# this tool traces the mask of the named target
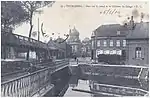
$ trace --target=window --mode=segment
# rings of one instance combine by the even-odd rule
[[[135,58],[141,58],[142,56],[142,54],[141,47],[136,47],[135,52]]]
[[[94,39],[92,42],[92,48],[94,48]]]
[[[105,50],[104,53],[105,54],[109,54],[111,52],[109,50]]]
[[[97,55],[102,54],[103,54],[103,50],[97,50]]]
[[[113,50],[110,50],[110,54],[112,55],[113,54]]]
[[[77,52],[77,45],[75,45],[74,48],[75,52]]]
[[[120,45],[120,40],[117,40],[116,42],[116,46],[119,47]]]
[[[108,46],[107,45],[107,41],[105,39],[103,43],[104,47]]]
[[[113,40],[110,40],[110,46],[113,46]]]
[[[97,47],[101,46],[100,45],[100,40],[97,40]]]
[[[116,50],[113,50],[112,54],[116,54]]]
[[[117,52],[117,55],[122,55],[122,51],[120,50],[115,51]]]
[[[100,50],[100,54],[103,54],[103,50]]]
[[[127,46],[126,45],[126,40],[123,40],[123,47]]]
[[[120,31],[117,31],[117,35],[120,35]]]

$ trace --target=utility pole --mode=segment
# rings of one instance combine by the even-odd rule
[[[39,38],[40,34],[39,27],[39,17],[38,20],[38,42],[40,39]],[[39,60],[39,56],[38,58],[39,53],[36,52],[36,59]]]
[[[39,17],[38,19],[38,41],[40,41],[40,36],[39,25]]]

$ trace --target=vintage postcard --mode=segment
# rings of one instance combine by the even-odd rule
[[[103,0],[99,1],[1,1],[1,97],[117,97],[138,96],[142,97],[144,96],[149,97],[149,4],[148,0],[144,1],[133,0],[129,1],[123,0],[116,1],[112,0],[109,1]]]

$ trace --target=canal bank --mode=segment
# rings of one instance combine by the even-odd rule
[[[143,79],[137,79],[122,77],[116,77],[102,74],[96,75],[91,72],[92,73],[88,74],[83,73],[83,67],[75,66],[69,66],[65,68],[52,75],[52,78],[54,86],[54,91],[53,96],[57,96],[72,97],[86,97],[84,96],[91,97],[101,97],[108,96],[106,97],[115,96],[145,96],[147,93],[148,95],[149,88],[148,84],[149,85],[148,81],[147,81]],[[49,97],[51,96],[49,92],[47,95],[44,96]],[[104,72],[104,70],[99,70],[102,72]],[[106,71],[105,73],[109,73],[109,70],[108,72]],[[83,65],[86,66],[86,64]],[[96,71],[98,71],[97,69]],[[136,72],[137,74],[137,71]]]
[[[68,85],[69,78],[70,80],[71,74],[69,68],[70,67],[66,67],[62,69],[54,73],[53,72],[51,79],[52,77],[52,83],[54,86],[52,91],[50,91],[43,96],[45,97],[50,97],[59,96],[63,96],[63,90],[65,87],[67,83]]]

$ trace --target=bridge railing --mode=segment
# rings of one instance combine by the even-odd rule
[[[50,78],[51,74],[50,76],[50,72],[51,72],[49,68],[42,70],[29,74],[28,74],[24,76],[22,76],[13,80],[8,81],[1,84],[1,96],[4,97],[4,96],[7,97],[26,97],[33,96],[35,94],[42,88],[49,85],[51,81]]]
[[[145,96],[149,94],[149,92],[145,90],[138,88],[127,87],[121,86],[112,85],[104,84],[93,83],[92,85],[91,83],[91,85],[92,89],[97,88],[95,90],[99,91],[100,92],[105,92],[110,93],[114,94],[112,93],[116,94],[128,96],[144,96],[145,94]],[[93,85],[93,88],[92,86]]]
[[[28,74],[14,79],[9,81],[3,82],[1,85],[1,96],[4,97],[29,97],[33,96],[39,92],[40,92],[41,89],[46,88],[51,85],[51,75],[54,69],[55,71],[56,69],[65,65],[69,63],[65,60],[61,61],[56,63],[57,66],[55,67],[50,67],[31,73]]]
[[[36,40],[32,38],[31,37],[29,41],[29,37],[18,35],[19,34],[14,34],[20,41],[29,42],[30,42],[30,44],[40,47],[44,48],[45,47],[46,49],[46,44],[40,41]]]

